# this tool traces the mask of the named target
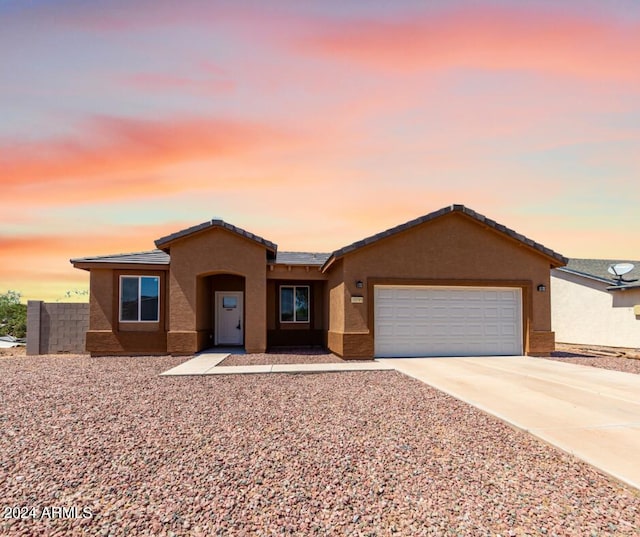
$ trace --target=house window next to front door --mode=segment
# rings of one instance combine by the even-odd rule
[[[120,322],[159,322],[159,277],[153,276],[120,276]]]
[[[309,323],[309,286],[280,286],[280,322],[285,323]]]

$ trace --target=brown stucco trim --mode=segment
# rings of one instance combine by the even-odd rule
[[[123,332],[115,333],[110,330],[88,330],[86,337],[86,349],[93,356],[128,356],[151,355],[166,355],[167,351],[166,332],[151,333],[149,332]]]
[[[372,359],[374,356],[374,341],[370,333],[354,332],[336,332],[328,331],[328,346],[329,350],[340,357],[346,359]]]
[[[172,355],[176,356],[191,355],[198,351],[198,345],[199,335],[198,331],[180,331],[172,330],[167,333],[167,348]]]

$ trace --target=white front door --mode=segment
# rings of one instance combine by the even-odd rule
[[[215,293],[216,303],[216,320],[215,345],[243,345],[243,340],[244,329],[243,322],[243,293],[234,291],[232,292],[221,292],[219,291]]]

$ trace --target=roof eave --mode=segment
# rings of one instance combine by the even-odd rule
[[[609,285],[611,285],[613,281],[593,275],[585,273],[575,270],[569,268],[565,266],[556,267],[556,269],[562,272],[584,278],[592,280]]]
[[[330,266],[342,256],[337,256],[333,254],[330,255],[330,256],[324,264],[320,267],[320,272],[325,273],[330,267]]]
[[[611,292],[620,291],[624,291],[634,289],[640,289],[640,284],[634,283],[635,284],[617,285],[611,286],[606,288],[606,290]]]
[[[169,270],[169,263],[133,263],[101,261],[70,260],[74,268],[86,270],[105,268],[116,270],[120,269],[129,270],[127,269],[150,270],[161,270],[165,271]]]

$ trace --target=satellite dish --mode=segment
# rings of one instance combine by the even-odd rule
[[[635,266],[631,263],[616,263],[618,264],[610,265],[607,269],[609,273],[617,277],[619,283],[627,281],[638,281],[636,280],[624,280],[623,276],[633,270]]]
[[[620,277],[634,269],[634,264],[630,263],[620,263],[609,266],[608,271],[611,274]]]

